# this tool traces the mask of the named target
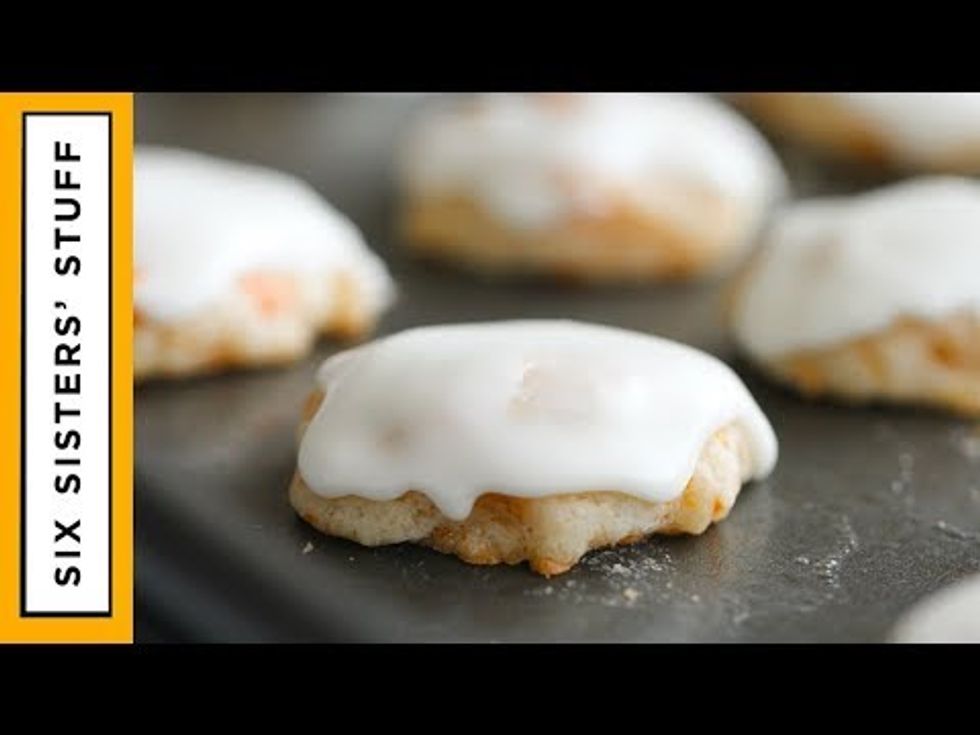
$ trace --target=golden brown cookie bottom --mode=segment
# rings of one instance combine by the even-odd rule
[[[651,534],[703,533],[713,522],[726,518],[752,468],[746,438],[740,429],[730,425],[714,434],[705,444],[692,477],[679,497],[671,502],[651,502],[613,490],[525,498],[489,492],[479,498],[468,518],[458,522],[445,517],[424,494],[412,490],[392,501],[374,501],[351,495],[328,499],[311,492],[297,471],[289,489],[290,502],[301,517],[322,532],[370,546],[407,542],[422,544],[477,565],[529,563],[532,570],[547,577],[568,571],[590,549],[637,542]],[[307,414],[314,412],[320,398],[316,395],[307,406]]]
[[[134,330],[134,379],[171,378],[220,372],[238,368],[267,366],[293,361],[308,353],[320,333],[343,339],[357,339],[372,330],[377,316],[358,291],[354,280],[345,274],[333,274],[327,277],[266,274],[254,274],[243,279],[225,299],[204,312],[176,321],[156,321],[136,312]]]
[[[906,318],[898,321],[884,331],[828,348],[797,352],[774,361],[765,362],[764,367],[779,380],[790,384],[809,396],[830,396],[856,402],[879,401],[930,405],[970,416],[980,416],[980,317],[969,313],[955,315],[941,321]]]
[[[920,169],[933,172],[974,173],[980,170],[980,130],[976,141],[927,159],[916,158],[912,160],[900,150],[895,149],[871,121],[863,119],[830,97],[816,93],[753,93],[740,95],[740,103],[749,114],[776,132],[832,154],[877,166]]]
[[[416,253],[489,275],[542,275],[575,283],[630,282],[688,279],[717,270],[735,257],[746,242],[754,223],[736,206],[712,193],[678,185],[665,188],[661,196],[664,210],[672,215],[659,217],[623,201],[601,215],[568,217],[559,224],[543,229],[520,229],[507,224],[467,197],[444,195],[420,195],[411,197],[403,213],[402,227],[405,238]]]

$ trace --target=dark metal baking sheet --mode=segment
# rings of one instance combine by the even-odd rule
[[[768,384],[735,358],[734,365],[771,419],[781,439],[781,462],[769,480],[746,487],[729,518],[698,538],[655,538],[629,548],[593,553],[570,573],[546,581],[522,567],[475,567],[412,545],[370,549],[320,535],[295,517],[285,498],[295,459],[294,427],[316,365],[336,348],[324,342],[313,357],[289,369],[141,386],[136,390],[137,637],[144,640],[599,641],[881,641],[901,611],[923,595],[980,568],[980,437],[974,424],[927,411],[881,408],[849,408],[807,402]],[[279,166],[305,176],[363,228],[372,244],[387,258],[401,286],[401,300],[382,323],[383,334],[425,323],[524,317],[570,317],[623,326],[679,339],[733,361],[720,319],[720,284],[578,291],[537,284],[487,284],[412,261],[399,253],[392,230],[392,146],[404,121],[424,99],[395,96],[151,96],[137,100],[138,140],[178,144]],[[797,191],[846,191],[875,183],[876,178],[787,151]]]

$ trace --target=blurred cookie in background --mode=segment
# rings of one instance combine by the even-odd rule
[[[731,315],[735,337],[744,351],[771,375],[811,396],[831,396],[853,401],[876,400],[934,405],[969,415],[980,414],[980,182],[954,177],[925,177],[853,197],[821,198],[794,203],[776,216],[765,243],[734,290]]]
[[[980,173],[980,93],[861,93],[828,92],[824,93],[751,93],[737,96],[740,104],[763,125],[774,132],[842,157],[869,164],[882,165],[915,171],[963,173]]]
[[[902,617],[892,633],[891,640],[897,643],[980,643],[980,575],[974,575],[936,592],[918,603]]]
[[[320,333],[347,339],[365,336],[394,297],[394,285],[381,261],[369,250],[356,227],[305,183],[285,173],[178,149],[139,147],[136,152],[135,175],[134,334],[134,374],[137,379],[181,376],[286,362],[306,354]]]
[[[407,138],[401,163],[402,231],[411,249],[420,254],[490,275],[544,275],[574,282],[636,282],[691,278],[718,271],[744,255],[771,205],[788,187],[780,163],[761,135],[732,109],[708,96],[680,94],[568,94],[490,94],[445,98],[424,111]]]

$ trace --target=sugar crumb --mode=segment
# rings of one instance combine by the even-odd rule
[[[969,430],[960,429],[954,432],[952,436],[954,444],[963,456],[972,462],[980,461],[980,425]]]

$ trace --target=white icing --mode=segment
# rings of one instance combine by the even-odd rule
[[[902,619],[896,627],[892,637],[895,642],[906,643],[980,643],[980,575],[975,575],[937,592],[916,605]]]
[[[141,312],[163,320],[191,315],[222,298],[240,276],[252,271],[327,272],[335,269],[353,276],[371,312],[389,305],[395,290],[382,262],[368,249],[356,227],[301,180],[281,172],[183,150],[139,146],[135,158],[135,307]]]
[[[980,93],[934,93],[829,93],[836,103],[871,124],[897,156],[912,162],[929,162],[934,156],[949,153],[970,145],[980,143]]]
[[[738,377],[724,363],[698,350],[664,339],[614,328],[572,321],[527,321],[426,327],[410,330],[334,356],[322,365],[317,380],[327,395],[306,431],[299,451],[299,472],[314,493],[329,497],[353,494],[375,500],[391,500],[411,489],[423,492],[451,519],[465,519],[479,495],[490,491],[525,497],[595,490],[617,490],[654,501],[669,501],[681,495],[707,439],[718,429],[734,421],[748,433],[755,477],[767,476],[777,459],[777,444],[771,426]]]
[[[571,213],[603,210],[611,194],[630,197],[636,204],[670,216],[673,208],[664,199],[664,188],[677,182],[733,198],[748,211],[748,221],[754,225],[770,202],[786,188],[785,179],[775,155],[754,128],[724,104],[704,95],[666,94],[585,94],[565,95],[487,94],[431,112],[409,142],[404,170],[407,188],[425,193],[459,194],[471,197],[496,216],[526,228],[543,227]]]
[[[792,205],[776,217],[766,242],[741,291],[734,310],[734,333],[748,352],[759,357],[776,357],[796,350],[824,347],[881,330],[900,317],[940,318],[962,311],[980,312],[980,183],[955,177],[925,177],[851,198],[818,199]]]

